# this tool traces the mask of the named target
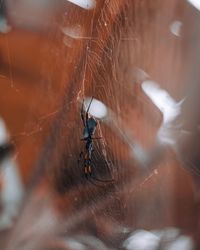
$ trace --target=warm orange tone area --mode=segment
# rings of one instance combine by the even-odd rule
[[[24,30],[14,29],[7,34],[0,34],[0,115],[5,121],[11,135],[11,137],[16,145],[16,157],[21,169],[24,180],[26,182],[30,176],[34,164],[41,150],[41,146],[48,131],[49,123],[54,116],[52,113],[56,106],[54,98],[48,96],[48,87],[56,90],[57,82],[52,80],[47,87],[48,70],[45,67],[45,63],[47,64],[50,59],[44,48],[50,46],[50,42],[45,36],[35,32],[31,32]]]

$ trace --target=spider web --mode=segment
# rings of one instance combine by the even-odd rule
[[[156,1],[129,1],[124,5],[124,1],[117,1],[96,1],[97,6],[92,10],[84,10],[68,1],[62,5],[62,10],[58,17],[52,20],[47,38],[40,48],[40,64],[36,70],[40,71],[41,76],[33,77],[31,91],[25,85],[26,77],[19,81],[20,70],[14,68],[16,60],[10,37],[5,37],[4,42],[8,65],[0,80],[2,84],[9,83],[7,87],[16,99],[23,99],[20,109],[26,109],[25,114],[15,130],[13,125],[20,115],[19,109],[15,118],[1,109],[11,131],[11,136],[16,145],[16,158],[21,166],[24,179],[30,183],[22,212],[10,237],[7,249],[38,249],[47,244],[46,239],[56,239],[49,244],[56,248],[61,243],[70,248],[76,243],[89,248],[95,241],[94,249],[118,249],[131,231],[140,228],[160,228],[174,222],[174,193],[179,164],[174,153],[164,147],[156,146],[156,135],[162,121],[161,115],[157,109],[143,93],[140,85],[145,79],[154,78],[163,88],[176,95],[181,95],[176,83],[180,81],[178,77],[182,60],[181,54],[166,27],[177,16],[175,3]],[[94,151],[92,155],[96,176],[101,180],[113,178],[115,182],[96,186],[84,179],[81,166],[76,162],[85,145],[81,140],[83,130],[80,114],[80,104],[83,98],[92,96],[103,102],[109,110],[107,117],[99,120],[95,136],[103,138],[94,142]],[[166,43],[162,41],[161,36],[169,40],[169,48],[166,50]],[[36,170],[32,172],[33,161]],[[2,107],[6,102],[2,97]],[[184,183],[185,177],[179,182]],[[166,8],[171,15],[166,14]],[[166,61],[161,63],[163,57]]]

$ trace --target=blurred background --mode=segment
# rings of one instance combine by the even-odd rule
[[[200,158],[199,135],[200,131],[199,100],[200,87],[199,83],[200,47],[200,3],[194,0],[129,0],[98,1],[92,0],[0,0],[0,191],[0,249],[77,249],[178,250],[200,249],[200,217],[199,213],[200,197]],[[83,127],[80,116],[81,104],[88,97],[93,97],[104,104],[107,114],[103,117],[98,117],[98,104],[91,103],[90,115],[97,118],[98,124],[96,134],[103,139],[94,141],[93,165],[94,173],[103,182],[87,181],[82,174],[83,166],[78,164],[80,152],[84,150],[84,143],[81,139]],[[114,182],[105,182],[112,178]]]

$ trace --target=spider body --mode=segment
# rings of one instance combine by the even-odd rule
[[[96,129],[97,123],[96,119],[93,117],[91,117],[87,119],[86,122],[87,123],[83,130],[83,139],[87,141],[89,139],[93,140],[92,139],[92,135],[94,135]]]

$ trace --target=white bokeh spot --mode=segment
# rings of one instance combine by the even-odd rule
[[[91,103],[91,100],[93,98],[89,97],[91,98],[86,98],[84,101],[84,107],[86,112],[90,104],[89,112],[88,110],[89,114],[90,114],[94,117],[100,119],[102,119],[106,117],[108,112],[106,105],[104,104],[100,101],[94,98],[93,99]]]

